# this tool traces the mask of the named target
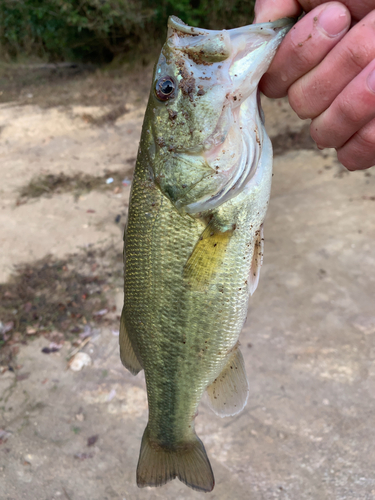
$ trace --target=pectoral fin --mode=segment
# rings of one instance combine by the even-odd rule
[[[136,375],[143,368],[138,358],[135,353],[125,326],[124,311],[123,311],[121,316],[120,325],[119,343],[120,345],[120,356],[122,364],[134,375]]]
[[[233,233],[233,229],[222,231],[210,223],[204,231],[195,246],[193,251],[185,265],[183,275],[192,287],[199,290],[204,290],[208,285],[222,264],[228,244]]]
[[[249,390],[243,358],[241,351],[237,346],[230,356],[224,369],[211,385],[207,387],[207,392],[211,409],[217,414],[222,417],[235,415],[241,411],[245,406],[247,401]]]
[[[263,223],[257,233],[257,236],[255,241],[253,255],[248,283],[249,283],[249,289],[251,296],[255,291],[259,283],[260,271],[261,267],[263,263],[264,241],[263,232]]]

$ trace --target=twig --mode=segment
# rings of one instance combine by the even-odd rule
[[[69,366],[72,359],[79,351],[81,351],[90,340],[90,337],[87,337],[87,338],[83,340],[81,344],[72,351],[68,356],[68,366]]]

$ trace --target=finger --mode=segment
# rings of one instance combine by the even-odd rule
[[[375,9],[375,0],[340,0],[349,10],[354,20],[358,21]],[[300,0],[302,7],[305,11],[309,11],[319,5],[325,2],[327,0]]]
[[[314,118],[324,112],[342,91],[371,61],[375,56],[375,11],[364,18],[361,22],[356,24],[347,34],[327,55],[321,63],[297,81],[289,88],[288,95],[290,104],[301,118]]]
[[[310,129],[312,137],[320,148],[329,147],[340,148],[358,131],[370,121],[375,118],[375,59],[353,80],[348,85],[333,102],[329,108],[312,121]]]
[[[255,14],[254,23],[258,23],[269,22],[285,17],[298,17],[301,12],[301,8],[297,0],[257,0],[254,8]]]
[[[337,155],[340,162],[349,170],[360,170],[368,168],[375,165],[375,120],[372,120],[361,129],[343,146],[337,150]]]
[[[327,54],[341,39],[349,29],[350,21],[350,15],[347,9],[340,2],[330,2],[325,5],[318,7],[301,19],[286,36],[279,49],[268,71],[261,80],[260,90],[269,97],[276,98],[285,96],[290,86],[322,61]]]

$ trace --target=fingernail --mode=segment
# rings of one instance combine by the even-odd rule
[[[325,31],[327,35],[332,37],[337,35],[341,33],[344,29],[348,27],[350,19],[349,17],[348,10],[344,6],[339,4],[335,4],[326,7],[320,15],[318,19],[318,23],[321,28]]]
[[[367,80],[367,82],[368,86],[373,93],[375,93],[375,70],[374,70],[368,75]]]

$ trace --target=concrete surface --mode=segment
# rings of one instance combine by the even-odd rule
[[[338,164],[332,151],[293,149],[275,158],[272,198],[265,226],[265,253],[259,288],[251,300],[247,322],[240,338],[250,384],[249,404],[239,416],[223,419],[213,415],[203,401],[196,422],[197,432],[205,445],[215,473],[216,487],[207,497],[217,500],[311,500],[367,500],[375,497],[375,250],[375,171],[348,173]],[[94,363],[77,373],[67,369],[66,357],[71,346],[67,341],[60,352],[45,355],[40,350],[49,343],[42,337],[21,346],[16,361],[25,379],[6,369],[0,376],[0,428],[5,431],[0,449],[0,498],[6,500],[112,500],[194,499],[203,497],[176,480],[160,489],[138,489],[134,479],[142,433],[147,419],[147,404],[143,374],[133,377],[119,363],[115,318],[112,326],[99,330],[84,348]],[[63,108],[44,109],[12,103],[0,107],[3,130],[0,137],[1,205],[1,240],[0,277],[5,284],[14,264],[52,254],[60,257],[90,243],[97,248],[111,242],[121,251],[121,230],[113,218],[127,207],[128,188],[118,194],[94,192],[75,201],[70,193],[37,199],[16,207],[17,189],[38,172],[88,172],[100,175],[105,165],[112,162],[123,168],[127,159],[135,156],[144,108],[135,110],[118,120],[115,126],[93,127]],[[302,123],[291,113],[286,102],[265,101],[266,116],[270,118],[272,136],[301,129]],[[110,299],[119,309],[122,299],[120,286]],[[97,209],[93,222],[86,211],[89,207]],[[86,443],[91,436],[99,436],[91,447]],[[117,269],[119,284],[122,271]]]

